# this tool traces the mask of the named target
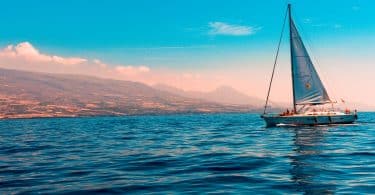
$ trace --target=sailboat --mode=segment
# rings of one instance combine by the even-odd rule
[[[291,5],[288,4],[284,20],[282,31],[279,42],[274,63],[271,79],[269,84],[267,96],[263,114],[261,116],[265,121],[267,126],[270,127],[280,125],[315,125],[338,124],[347,124],[355,122],[357,119],[357,111],[344,110],[345,112],[335,110],[333,104],[337,103],[331,100],[312,62],[299,34],[291,15]],[[287,18],[289,15],[289,30],[290,46],[293,100],[293,109],[280,114],[267,113],[268,102],[270,93],[279,51]],[[330,104],[333,106],[328,109],[323,109],[324,106]]]

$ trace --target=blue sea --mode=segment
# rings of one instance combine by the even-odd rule
[[[242,193],[253,192],[257,194],[330,194],[336,193],[375,194],[375,113],[360,113],[358,123],[351,125],[305,127],[288,127],[266,128],[258,114],[192,114],[180,115],[70,118],[30,119],[0,120],[0,194],[37,193],[65,194],[86,193],[131,193],[135,194],[154,193],[158,194],[175,193]]]

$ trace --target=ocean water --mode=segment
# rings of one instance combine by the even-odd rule
[[[360,113],[358,124],[348,125],[309,127],[289,127],[265,128],[262,120],[255,114],[200,114],[155,116],[33,119],[0,120],[0,194],[23,193],[134,193],[138,194],[151,193],[194,193],[198,192],[209,193],[240,193],[253,192],[259,194],[271,193],[276,194],[309,194],[356,193],[364,194],[375,193],[375,113]]]

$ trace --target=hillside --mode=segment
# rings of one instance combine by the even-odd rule
[[[0,69],[0,118],[18,118],[41,117],[84,116],[107,115],[155,114],[168,113],[209,112],[241,112],[250,111],[253,107],[245,106],[225,105],[195,98],[190,98],[184,97],[164,91],[158,90],[141,83],[126,81],[113,80],[77,75],[68,75],[52,74],[29,72],[5,69]]]
[[[240,92],[233,88],[228,86],[223,86],[219,87],[212,91],[205,92],[195,91],[188,91],[182,90],[177,88],[162,84],[158,84],[153,86],[156,89],[174,94],[184,97],[195,98],[217,103],[235,105],[244,105],[249,106],[255,108],[262,109],[265,101],[266,100],[255,97],[252,97]],[[281,103],[276,103],[272,102],[270,103],[276,107],[285,107],[285,105]]]

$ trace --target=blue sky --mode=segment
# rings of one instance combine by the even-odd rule
[[[193,66],[194,62],[207,61],[217,59],[217,52],[236,56],[261,51],[272,53],[276,43],[287,1],[278,0],[262,1],[235,0],[231,1],[176,1],[172,0],[160,1],[141,0],[133,1],[97,1],[93,0],[49,1],[38,0],[30,1],[22,1],[15,0],[3,2],[0,11],[1,24],[0,33],[0,43],[4,45],[28,40],[42,50],[70,55],[75,54],[91,57],[100,57],[115,62],[138,64],[154,62],[154,66],[166,64],[175,68],[179,66],[171,56],[175,56],[178,59],[187,57],[182,64]],[[302,33],[307,30],[309,38],[314,38],[315,45],[319,46],[319,41],[329,39],[333,42],[358,36],[364,37],[373,35],[375,28],[373,22],[375,17],[372,13],[375,2],[370,0],[365,1],[361,0],[331,1],[303,0],[305,1],[290,1],[293,5],[293,13],[298,24],[305,23]],[[247,26],[260,29],[255,34],[241,36],[219,35],[210,35],[210,22],[221,22],[233,25]]]
[[[253,0],[212,1],[204,0],[191,0],[187,1],[165,0],[161,1],[151,0],[116,1],[82,0],[47,1],[43,0],[3,1],[0,7],[0,46],[15,45],[22,42],[30,42],[40,53],[62,56],[72,56],[87,59],[98,59],[110,66],[121,64],[139,66],[146,66],[152,70],[168,70],[200,74],[230,71],[232,76],[237,72],[267,75],[256,81],[267,83],[287,3],[292,3],[293,16],[312,57],[325,67],[323,74],[330,75],[336,69],[354,70],[349,62],[360,62],[364,69],[372,70],[371,55],[375,48],[375,15],[373,11],[375,7],[375,0],[271,0],[267,1]],[[231,85],[249,94],[255,91],[261,96],[260,89],[266,87],[247,87],[236,85],[240,82],[246,82],[246,75],[241,75],[245,78],[236,82],[227,77],[222,84]],[[287,35],[283,43],[281,60],[287,64],[288,56]],[[333,87],[340,81],[334,81]]]

